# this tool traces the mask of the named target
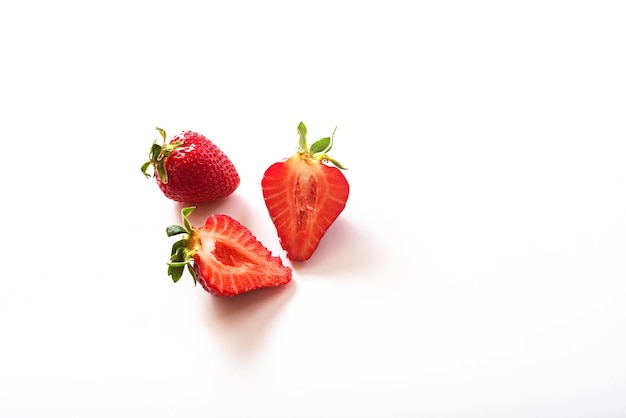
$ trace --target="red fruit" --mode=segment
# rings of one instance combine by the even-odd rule
[[[210,216],[206,221],[205,225],[197,229],[192,227],[188,219],[189,214],[196,208],[188,207],[181,210],[184,226],[173,225],[167,228],[167,236],[182,234],[182,238],[173,245],[168,271],[174,282],[179,281],[186,266],[196,282],[199,282],[206,291],[220,297],[228,297],[263,288],[283,285],[289,282],[293,276],[291,268],[284,266],[280,258],[276,257],[253,236],[251,231],[229,216],[220,214]]]
[[[340,163],[326,154],[332,147],[333,137],[322,138],[308,147],[306,140],[306,126],[301,122],[298,127],[299,139],[299,151],[292,157],[284,161],[275,163],[267,169],[262,180],[262,189],[266,205],[279,237],[281,245],[290,260],[299,261],[308,260],[317,248],[327,230],[343,210],[349,195],[349,184],[340,169],[345,169]],[[323,163],[331,162],[335,167]]]
[[[174,137],[170,142],[166,144],[166,134],[164,130],[157,128],[163,140],[163,145],[153,143],[149,156],[149,161],[142,165],[142,171],[147,178],[151,177],[147,172],[148,167],[153,166],[154,176],[159,187],[166,197],[178,202],[197,203],[212,201],[225,197],[233,193],[240,183],[240,179],[236,168],[227,156],[212,142],[204,136],[196,132],[186,131]]]

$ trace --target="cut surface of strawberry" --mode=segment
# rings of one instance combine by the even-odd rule
[[[188,207],[182,209],[183,226],[175,225],[169,226],[166,231],[168,236],[182,235],[180,240],[173,244],[167,273],[175,283],[180,279],[186,268],[197,282],[208,292],[218,297],[228,297],[264,288],[284,285],[292,280],[292,270],[288,266],[284,266],[280,258],[272,255],[270,251],[257,240],[250,230],[228,215],[220,214],[209,216],[203,226],[199,228],[192,227],[188,219],[189,214],[196,208]]]
[[[289,259],[295,261],[306,261],[312,256],[326,232],[345,207],[349,194],[349,184],[340,169],[345,169],[339,162],[327,155],[332,146],[333,136],[321,139],[308,147],[306,140],[307,129],[301,122],[298,127],[299,139],[299,152],[286,160],[272,164],[265,172],[261,183],[266,206],[277,231],[282,248],[286,251]],[[331,163],[335,166],[327,165],[326,161]]]

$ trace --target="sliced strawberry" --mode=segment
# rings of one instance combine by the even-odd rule
[[[293,156],[285,161],[274,163],[266,171],[262,180],[262,188],[266,206],[277,231],[282,246],[290,260],[299,261],[308,260],[316,250],[323,236],[345,207],[349,193],[349,184],[340,169],[345,169],[341,164],[326,154],[331,148],[333,137],[323,138],[308,147],[306,141],[306,126],[301,122],[298,128],[300,138],[300,150]],[[325,164],[325,160],[333,163],[336,167]]]
[[[275,256],[255,238],[249,229],[227,215],[219,214],[208,217],[204,226],[196,229],[191,226],[187,216],[196,208],[188,207],[182,210],[183,226],[173,225],[167,228],[168,237],[182,234],[182,238],[173,245],[168,272],[175,283],[180,279],[186,266],[196,281],[208,292],[220,297],[228,297],[263,288],[284,285],[292,279],[292,269],[283,265],[281,259]]]

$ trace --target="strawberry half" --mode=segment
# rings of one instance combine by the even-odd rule
[[[197,203],[213,201],[227,196],[233,193],[240,183],[240,179],[236,168],[227,156],[212,142],[203,135],[196,132],[186,131],[174,137],[170,142],[166,144],[166,133],[162,128],[157,128],[163,140],[163,145],[153,143],[149,155],[149,160],[140,167],[145,176],[149,178],[148,168],[152,166],[154,176],[159,187],[166,197],[178,202]]]
[[[339,162],[327,155],[333,145],[333,136],[320,139],[308,147],[306,139],[307,129],[301,121],[297,129],[299,136],[299,150],[295,155],[284,161],[275,163],[267,169],[262,180],[262,190],[266,205],[279,237],[281,245],[290,260],[299,261],[308,260],[317,248],[323,236],[345,207],[349,193],[349,184],[340,169],[345,169]],[[329,161],[334,167],[324,163]]]
[[[166,230],[168,236],[182,235],[181,239],[173,244],[168,269],[168,274],[174,282],[178,282],[187,267],[195,282],[200,284],[207,292],[220,297],[228,297],[263,288],[284,285],[292,279],[292,269],[283,265],[279,257],[272,256],[270,251],[260,243],[246,227],[227,215],[218,214],[208,217],[204,226],[196,229],[191,226],[188,216],[196,207],[185,207],[182,211],[183,226],[175,225],[169,226]]]

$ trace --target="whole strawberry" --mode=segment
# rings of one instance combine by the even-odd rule
[[[279,237],[281,245],[290,260],[299,261],[308,260],[317,248],[327,230],[343,210],[349,195],[349,184],[340,169],[345,169],[339,162],[327,155],[333,145],[333,136],[320,139],[308,147],[306,139],[307,130],[302,121],[297,128],[299,135],[299,151],[287,160],[275,163],[267,169],[262,180],[262,190],[266,205]],[[324,163],[329,161],[333,166]]]
[[[148,168],[152,166],[154,176],[159,187],[166,197],[178,202],[197,203],[213,201],[227,196],[233,193],[240,183],[240,179],[236,168],[227,156],[212,142],[204,136],[198,133],[190,131],[183,132],[173,138],[170,142],[166,144],[166,133],[162,128],[157,128],[163,140],[163,144],[153,143],[149,155],[149,160],[140,167],[145,176],[149,178]]]
[[[173,244],[168,272],[174,282],[179,281],[186,267],[196,282],[200,284],[207,292],[220,297],[229,297],[263,288],[283,285],[292,280],[292,269],[283,265],[281,259],[275,256],[254,237],[251,231],[229,216],[221,214],[213,215],[207,218],[205,225],[197,229],[192,227],[188,219],[189,214],[196,208],[187,206],[182,211],[183,226],[175,225],[169,226],[166,231],[169,237],[181,234],[181,239]]]

